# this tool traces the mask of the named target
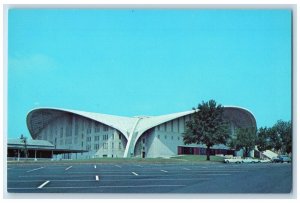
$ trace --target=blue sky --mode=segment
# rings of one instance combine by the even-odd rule
[[[10,9],[8,19],[8,138],[19,137],[22,133],[29,136],[26,124],[26,115],[31,109],[39,107],[55,107],[126,116],[145,115],[158,115],[189,110],[203,101],[214,99],[223,105],[234,105],[249,109],[256,117],[258,126],[272,126],[278,119],[291,120],[291,10],[108,10],[20,9]]]

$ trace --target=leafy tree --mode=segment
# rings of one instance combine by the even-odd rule
[[[278,120],[276,124],[273,127],[276,132],[278,137],[280,137],[281,145],[281,151],[287,153],[291,153],[292,151],[292,128],[291,121],[286,122],[281,120]]]
[[[268,137],[269,145],[270,149],[274,149],[275,151],[279,151],[281,149],[282,145],[281,138],[278,134],[276,130],[276,128],[272,127],[268,129]]]
[[[268,149],[270,149],[270,147],[268,141],[268,128],[266,127],[262,128],[262,127],[258,129],[256,144],[259,151],[264,151]]]
[[[265,127],[264,128],[260,128],[258,131],[258,134],[256,142],[257,146],[260,151],[271,150],[273,149],[274,150],[278,151],[281,147],[282,143],[281,145],[280,137],[278,137],[276,131],[274,127],[269,128]]]
[[[27,137],[23,136],[23,134],[21,134],[20,139],[23,144],[24,142],[24,149],[21,151],[24,151],[25,157],[26,158],[28,158],[27,141]]]
[[[229,136],[229,129],[228,125],[223,118],[224,107],[217,105],[213,99],[208,102],[201,101],[203,103],[198,105],[197,109],[193,108],[195,111],[191,120],[186,122],[186,129],[183,135],[183,140],[185,144],[193,144],[191,143],[200,144],[205,144],[207,147],[206,153],[207,157],[207,160],[210,160],[210,149],[213,145],[218,144],[225,144]]]
[[[281,120],[279,120],[275,125],[269,128],[265,127],[264,128],[260,128],[258,132],[258,138],[256,144],[258,145],[258,149],[261,151],[267,150],[267,149],[271,150],[280,151],[279,150],[284,153],[288,153],[292,152],[292,126],[290,121],[286,122]]]
[[[231,146],[236,146],[234,147],[238,150],[243,149],[244,151],[245,156],[249,156],[249,152],[255,148],[256,140],[256,129],[254,128],[239,128],[238,130],[237,128],[236,134],[231,140]]]

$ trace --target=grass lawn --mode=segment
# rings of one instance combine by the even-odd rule
[[[206,158],[207,158],[206,155],[183,155],[181,156],[171,157],[171,159],[175,159],[182,160],[189,162],[197,162],[195,163],[202,162],[200,163],[207,162],[207,163],[214,162],[222,162],[224,161],[224,157],[216,156],[210,156],[210,161],[207,161]]]
[[[65,163],[93,163],[97,164],[101,163],[114,164],[121,163],[119,164],[126,163],[130,163],[141,164],[145,163],[151,164],[176,163],[184,164],[185,163],[189,164],[190,163],[210,163],[223,162],[224,158],[222,157],[214,156],[210,156],[211,161],[206,161],[206,156],[204,155],[179,155],[181,156],[176,156],[169,158],[96,158],[92,159],[70,160],[63,160],[55,161],[57,160],[51,161],[47,160],[31,161],[10,161],[9,163],[15,164],[22,163],[22,164],[29,163],[58,163],[56,164]]]

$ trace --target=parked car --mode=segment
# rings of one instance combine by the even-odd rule
[[[269,159],[261,159],[260,162],[263,163],[270,163],[272,161]]]
[[[230,157],[232,158],[228,158],[224,159],[224,163],[242,163],[242,159],[239,157]]]
[[[275,163],[284,163],[285,162],[290,163],[291,162],[291,158],[289,156],[285,155],[280,155],[272,159],[272,162]]]
[[[241,161],[243,162],[241,163],[259,163],[260,161],[260,160],[249,157],[247,157]]]

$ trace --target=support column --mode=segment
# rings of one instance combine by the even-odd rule
[[[35,156],[34,161],[38,161],[37,160],[36,156],[37,152],[35,149]]]
[[[18,159],[17,159],[19,162],[20,158],[20,153],[18,148]]]
[[[140,135],[139,132],[135,132],[135,130],[139,122],[142,118],[138,118],[135,123],[128,138],[127,143],[123,157],[125,158],[129,157],[134,156],[134,150],[135,142],[136,142],[139,135]]]

